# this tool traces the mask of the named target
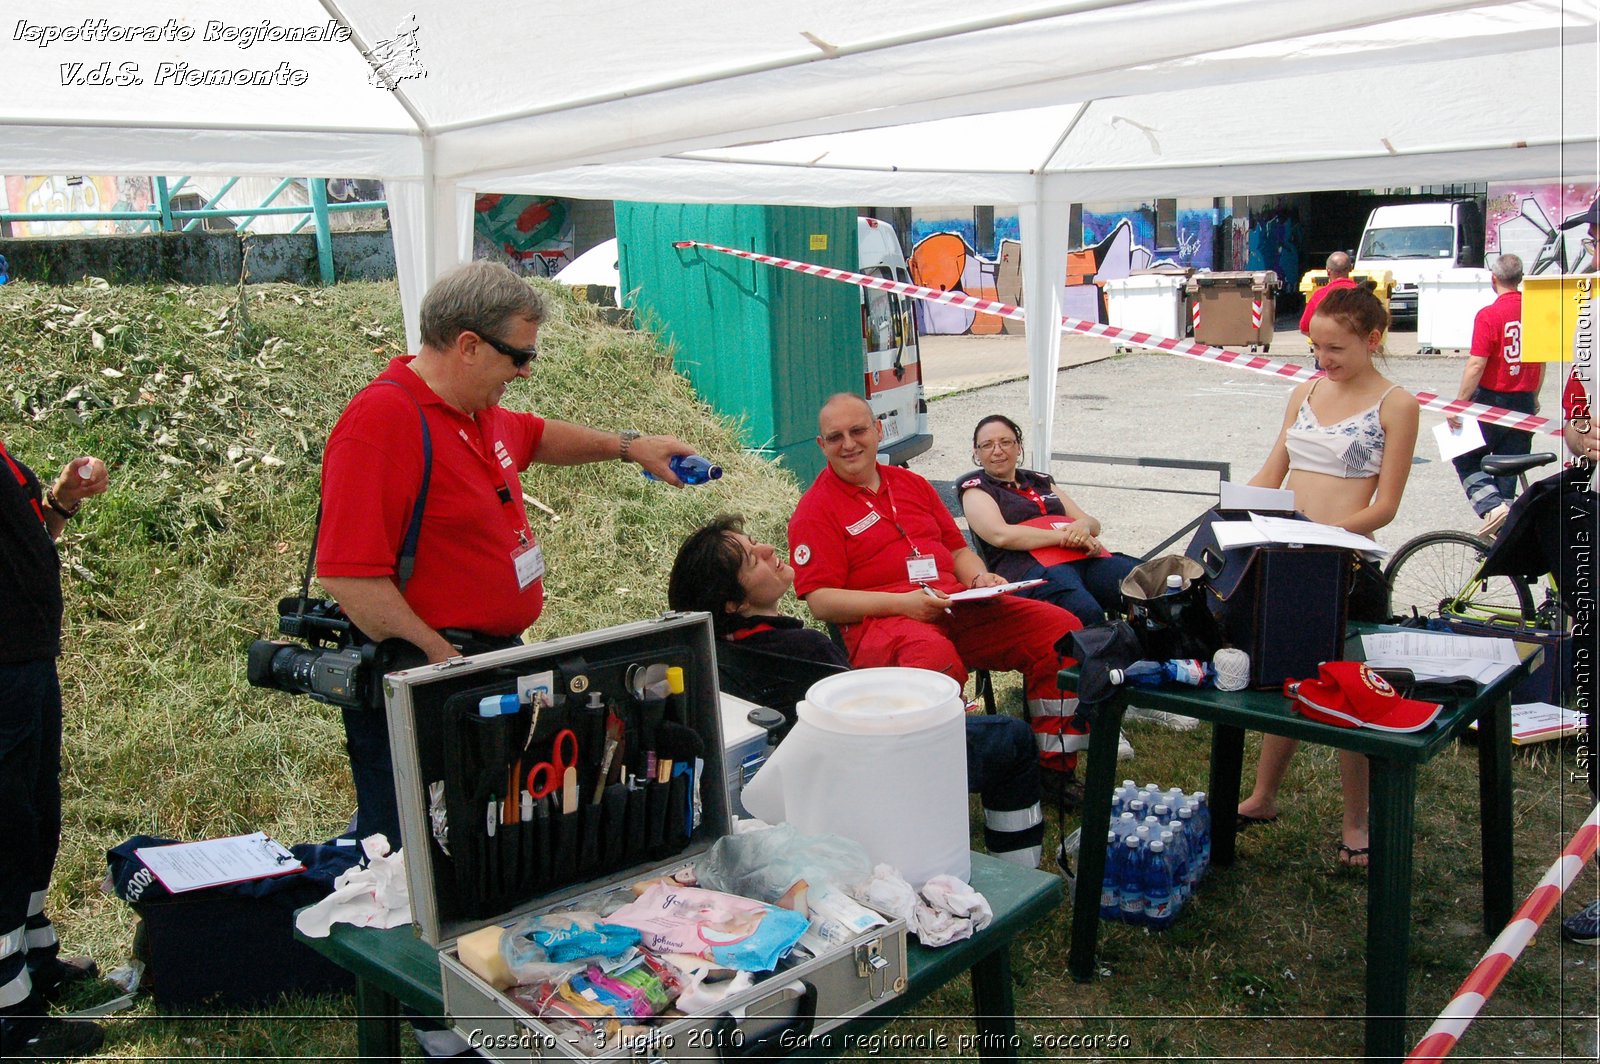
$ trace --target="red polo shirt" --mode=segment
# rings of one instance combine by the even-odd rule
[[[863,591],[904,592],[915,587],[908,577],[906,562],[914,550],[935,559],[939,578],[926,582],[947,594],[964,589],[953,573],[953,554],[968,544],[933,487],[922,476],[899,467],[879,465],[880,484],[877,493],[845,482],[825,467],[799,502],[787,528],[790,560],[796,571],[795,592],[802,597],[822,587]]]
[[[1500,294],[1493,303],[1479,311],[1475,318],[1470,355],[1488,359],[1479,387],[1495,391],[1510,392],[1537,391],[1542,380],[1542,363],[1521,363],[1521,292],[1512,291]]]
[[[377,380],[394,380],[420,404],[430,430],[433,453],[432,470],[413,574],[403,595],[422,620],[435,628],[462,628],[500,636],[517,636],[539,616],[543,601],[542,579],[519,591],[513,555],[520,545],[535,542],[525,511],[518,472],[532,463],[545,425],[539,416],[491,407],[471,417],[445,403],[409,367],[412,355],[394,359]],[[317,553],[317,572],[322,577],[392,577],[422,478],[423,455],[417,406],[399,388],[373,383],[355,395],[336,424],[325,451],[322,470],[323,514]]]

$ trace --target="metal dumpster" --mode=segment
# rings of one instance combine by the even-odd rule
[[[1217,346],[1247,346],[1252,350],[1269,350],[1274,330],[1275,303],[1279,282],[1274,271],[1196,273],[1188,282],[1186,289],[1189,301],[1193,336],[1197,342]]]

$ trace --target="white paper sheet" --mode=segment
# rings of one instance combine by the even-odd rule
[[[1038,586],[1046,582],[1042,578],[1012,582],[986,587],[970,589],[955,593],[949,596],[952,602],[965,602],[981,600],[1022,589]]]
[[[1367,664],[1375,668],[1409,668],[1418,680],[1470,679],[1482,684],[1489,684],[1514,668],[1520,659],[1514,643],[1510,638],[1487,638],[1416,630],[1399,632],[1366,633],[1362,636],[1363,654]]]
[[[1231,510],[1261,510],[1296,511],[1295,494],[1290,489],[1266,488],[1224,481],[1219,484],[1219,508]]]
[[[177,893],[303,871],[304,867],[287,849],[261,832],[251,834],[196,842],[137,848],[134,853],[157,877],[170,892]]]
[[[1249,517],[1257,529],[1268,537],[1270,542],[1327,545],[1347,548],[1371,554],[1383,555],[1389,552],[1370,537],[1350,532],[1336,526],[1269,516],[1253,513]]]
[[[1477,419],[1469,417],[1463,417],[1461,429],[1453,430],[1447,421],[1442,421],[1433,427],[1433,432],[1443,461],[1449,462],[1457,456],[1485,446],[1485,440]]]

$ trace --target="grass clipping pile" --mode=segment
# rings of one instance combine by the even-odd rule
[[[395,285],[349,283],[317,291],[290,286],[114,288],[94,281],[62,289],[17,283],[0,287],[0,355],[6,368],[0,430],[10,450],[48,482],[76,454],[97,453],[111,466],[111,491],[87,505],[62,538],[66,652],[60,664],[66,714],[64,764],[65,838],[50,903],[73,949],[92,948],[106,961],[126,955],[127,912],[98,894],[105,849],[138,832],[192,839],[262,829],[289,843],[324,839],[342,831],[353,808],[338,711],[305,698],[251,688],[245,682],[245,650],[252,638],[276,636],[276,600],[297,590],[313,528],[323,444],[346,401],[406,347]],[[758,535],[777,536],[799,492],[788,474],[741,452],[734,426],[699,402],[651,337],[599,324],[591,308],[553,284],[533,377],[508,389],[506,406],[605,428],[675,433],[725,466],[723,480],[682,492],[644,478],[636,466],[608,463],[573,468],[535,467],[524,478],[524,490],[543,504],[528,511],[549,563],[546,609],[529,638],[549,638],[651,616],[665,609],[665,578],[678,544],[691,527],[721,510],[742,510]]]

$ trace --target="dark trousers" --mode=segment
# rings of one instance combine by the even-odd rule
[[[1043,823],[1040,805],[1040,772],[1034,733],[1025,721],[1012,716],[967,714],[966,723],[968,792],[980,794],[985,818],[985,846],[993,856],[1042,846]]]
[[[354,836],[359,839],[378,833],[386,835],[392,852],[402,847],[398,809],[386,711],[383,707],[346,708],[342,709],[347,748],[357,802]]]
[[[1525,455],[1531,452],[1532,433],[1483,423],[1480,427],[1485,440],[1485,446],[1458,456],[1452,461],[1470,502],[1479,517],[1485,516],[1502,503],[1508,503],[1516,497],[1517,480],[1515,476],[1492,477],[1480,470],[1480,462],[1488,455]],[[1531,414],[1537,411],[1537,393],[1532,391],[1518,392],[1495,391],[1479,387],[1473,394],[1471,401]]]
[[[1035,564],[1021,579],[1046,579],[1046,584],[1018,592],[1019,595],[1051,603],[1072,612],[1085,627],[1104,623],[1106,610],[1119,609],[1122,601],[1120,586],[1122,581],[1138,564],[1138,559],[1118,553],[1105,558],[1086,559],[1047,567]]]
[[[43,911],[42,898],[48,887],[59,845],[61,818],[60,772],[61,768],[62,708],[55,660],[41,659],[22,663],[0,664],[0,1024],[7,1042],[20,1035],[19,1022],[6,1019],[4,1013],[42,1013],[38,999],[33,996],[29,969],[53,958],[58,950],[55,933]]]

